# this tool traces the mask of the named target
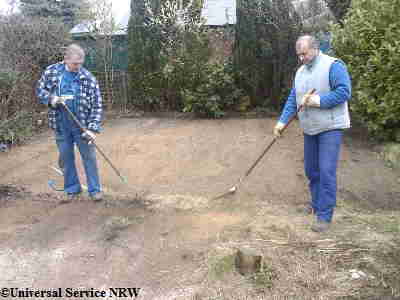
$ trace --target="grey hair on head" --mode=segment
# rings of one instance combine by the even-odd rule
[[[65,57],[77,56],[81,58],[84,58],[85,56],[85,52],[82,47],[77,44],[70,44],[65,50]]]
[[[309,35],[303,35],[298,38],[296,43],[302,41],[306,41],[310,47],[311,48],[316,49],[320,49],[320,44],[318,40],[313,36]]]

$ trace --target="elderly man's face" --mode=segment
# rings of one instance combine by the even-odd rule
[[[64,61],[67,66],[67,67],[70,72],[78,72],[82,65],[84,61],[84,59],[78,55],[73,55],[69,56],[66,56],[64,60]]]
[[[299,59],[302,64],[309,64],[315,57],[318,53],[318,50],[311,47],[308,41],[302,40],[301,40],[297,42],[296,47],[296,52]]]

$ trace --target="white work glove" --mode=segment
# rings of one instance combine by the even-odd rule
[[[278,121],[273,130],[273,133],[276,138],[279,138],[281,135],[282,131],[285,126],[285,124],[279,121]]]
[[[83,135],[81,135],[83,139],[85,139],[88,143],[89,144],[90,144],[95,141],[96,137],[96,135],[93,131],[89,130],[85,130],[82,134]]]
[[[59,104],[64,105],[67,100],[69,100],[73,99],[73,97],[72,95],[68,95],[66,96],[52,96],[50,99],[50,104],[52,108],[56,108]]]
[[[307,93],[302,99],[302,103],[300,103],[304,106],[313,107],[320,107],[320,96],[318,95],[313,95],[309,96]]]
[[[60,104],[65,104],[65,101],[63,97],[55,96],[51,96],[50,100],[49,102],[51,107],[55,109]]]

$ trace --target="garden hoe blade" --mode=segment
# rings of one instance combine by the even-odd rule
[[[57,189],[56,184],[54,180],[48,180],[48,184],[51,189],[58,192],[64,191],[64,189],[62,188],[58,188]]]
[[[213,198],[212,200],[215,200],[226,197],[227,196],[235,193],[238,188],[237,185],[235,185],[226,192],[220,195]]]
[[[61,188],[57,188],[57,186],[55,180],[48,180],[48,183],[49,187],[55,191],[61,192],[59,191],[64,191],[64,189],[60,187]],[[62,168],[58,168],[54,166],[51,166],[51,170],[52,168],[58,175],[62,177],[64,176],[64,172],[63,172]],[[88,189],[87,185],[81,184],[83,190],[87,191]],[[59,166],[60,164],[60,159],[59,161]]]
[[[276,138],[274,137],[261,154],[246,172],[244,176],[238,180],[237,184],[229,189],[226,193],[220,195],[212,199],[214,200],[222,198],[229,195],[233,194],[237,191],[239,186],[242,182],[252,171],[256,166],[262,159],[264,156],[276,141]]]
[[[224,193],[213,198],[212,200],[220,199],[233,194],[237,191],[239,186],[244,179],[249,175],[256,166],[262,159],[272,146],[277,140],[277,137],[274,137],[261,154],[246,172],[244,176],[238,180],[237,184],[229,189],[228,191]],[[297,110],[296,112],[285,125],[282,129],[281,132],[282,133],[296,117],[299,112],[303,109],[303,105],[300,105]],[[312,89],[306,93],[304,97],[308,98],[315,93],[316,90],[314,88]]]

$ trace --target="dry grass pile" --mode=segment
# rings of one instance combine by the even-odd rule
[[[271,226],[265,218],[266,214],[260,213],[263,218],[255,218],[246,226],[236,228],[237,232],[227,231],[228,239],[221,236],[219,241],[209,253],[207,259],[207,278],[203,284],[209,287],[207,294],[203,294],[201,299],[385,299],[400,299],[400,261],[398,254],[400,247],[399,229],[400,223],[400,214],[394,213],[358,214],[339,211],[336,224],[330,232],[323,236],[310,233],[307,226],[297,227],[293,225],[301,222],[292,217],[280,217],[280,222]],[[241,276],[234,267],[234,256],[236,249],[247,246],[263,253],[263,272],[249,276]],[[302,217],[302,223],[307,224]]]

